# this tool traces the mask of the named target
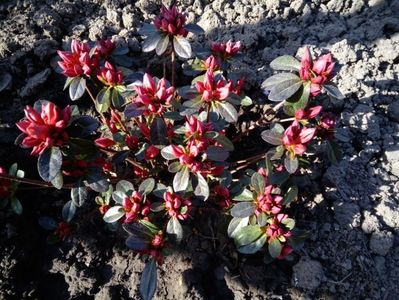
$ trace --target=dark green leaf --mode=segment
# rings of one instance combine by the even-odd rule
[[[284,200],[282,204],[285,205],[287,205],[297,198],[298,194],[298,187],[295,185],[289,188],[287,192],[284,196]]]
[[[119,44],[120,45],[116,45],[118,46],[113,50],[112,55],[121,56],[119,55],[124,55],[128,53],[129,53],[129,49],[127,45]]]
[[[177,217],[173,217],[168,221],[166,230],[169,235],[172,235],[172,238],[177,241],[179,244],[183,237],[183,229]]]
[[[119,190],[117,190],[112,193],[112,197],[115,202],[119,204],[122,204],[124,199],[128,196],[126,192]]]
[[[121,225],[123,229],[131,235],[147,239],[147,240],[151,240],[152,239],[154,234],[158,232],[159,231],[156,227],[156,231],[154,232],[151,230],[145,225],[140,222],[134,222]],[[146,222],[150,224],[152,223]]]
[[[274,185],[280,185],[284,183],[285,181],[289,179],[290,175],[288,172],[275,172],[277,173],[272,173],[271,176],[269,176],[270,183]]]
[[[17,163],[15,163],[11,165],[9,169],[8,174],[12,176],[16,176],[17,175],[18,167]]]
[[[231,210],[231,214],[233,217],[242,218],[248,217],[255,213],[255,204],[251,202],[241,202],[236,204],[235,204]]]
[[[152,192],[155,186],[155,180],[152,178],[147,178],[141,183],[139,187],[139,191],[142,195],[146,195]]]
[[[125,117],[128,118],[135,118],[140,116],[143,115],[147,108],[144,106],[139,106],[138,104],[134,103],[127,105],[127,106],[124,112]]]
[[[235,243],[238,247],[241,246],[247,245],[253,242],[257,239],[263,234],[263,231],[258,224],[254,226],[252,225],[248,225],[246,226],[241,228],[237,234],[234,239]]]
[[[211,146],[207,148],[206,154],[208,159],[214,161],[220,162],[224,162],[228,157],[229,155],[228,151],[224,148],[215,146]]]
[[[38,170],[39,174],[43,180],[47,182],[51,182],[58,174],[61,168],[62,164],[62,154],[61,150],[57,147],[52,147],[51,149],[47,149],[39,156],[38,163]]]
[[[70,222],[73,218],[75,214],[76,210],[76,206],[73,204],[72,200],[69,200],[63,207],[62,212],[62,216],[65,222]]]
[[[196,34],[204,34],[205,32],[203,28],[196,24],[190,23],[191,24],[187,24],[183,27],[188,31]]]
[[[97,192],[105,192],[107,191],[109,187],[109,183],[106,176],[101,172],[99,171],[95,171],[93,172],[89,172],[86,177],[86,181],[88,186],[92,189]]]
[[[156,48],[158,43],[163,37],[158,31],[156,31],[152,33],[144,40],[142,47],[142,51],[145,52],[149,52],[155,49]]]
[[[248,225],[249,217],[241,218],[239,218],[233,217],[228,226],[227,232],[229,237],[231,238],[235,238],[240,230],[244,227]]]
[[[218,134],[216,138],[215,138],[217,142],[221,144],[226,150],[230,151],[234,151],[234,146],[232,142],[224,135],[222,134]]]
[[[113,88],[111,93],[112,103],[115,108],[120,109],[125,103],[124,99],[120,94],[117,89]]]
[[[261,175],[259,173],[255,172],[251,177],[251,184],[254,189],[258,195],[262,195],[264,193],[265,185],[265,178]]]
[[[270,91],[270,94],[268,95],[268,99],[272,101],[283,101],[287,99],[297,92],[300,87],[301,87],[303,83],[299,77],[295,79],[287,80],[278,84],[274,85]]]
[[[280,74],[276,74],[266,79],[262,84],[261,88],[270,91],[274,86],[278,85],[283,84],[288,81],[288,82],[293,81],[298,81],[298,78],[300,81],[300,78],[296,75],[292,73],[278,73]]]
[[[128,194],[129,191],[133,191],[135,190],[133,184],[130,182],[126,180],[120,180],[116,185],[115,191],[119,191],[125,194]]]
[[[51,180],[52,185],[57,189],[62,189],[63,185],[63,177],[62,172],[59,172],[53,180]]]
[[[85,92],[86,86],[86,79],[83,77],[74,77],[69,86],[69,94],[72,101],[74,101],[82,97]]]
[[[235,109],[233,105],[227,102],[218,102],[212,107],[217,109],[214,109],[214,111],[219,113],[226,121],[227,122],[232,123],[237,122],[238,118],[238,114],[236,109]]]
[[[283,55],[283,56],[278,57],[275,59],[270,63],[270,67],[274,69],[274,70],[289,71],[298,71],[300,68],[300,63],[295,57],[287,55]]]
[[[246,254],[251,254],[255,253],[261,249],[264,245],[267,239],[267,235],[263,234],[255,241],[244,246],[239,247],[237,250],[241,253]]]
[[[173,46],[176,53],[179,56],[186,59],[190,58],[192,54],[191,46],[187,39],[185,37],[181,36],[174,36],[173,41]]]
[[[289,154],[285,157],[284,161],[284,165],[288,173],[292,174],[295,173],[299,166],[299,163],[297,157],[291,158]]]
[[[87,198],[88,194],[86,187],[82,184],[80,180],[76,183],[76,185],[71,190],[71,199],[74,205],[78,207],[80,207],[83,205]]]
[[[150,240],[147,240],[141,237],[135,236],[131,235],[133,236],[129,236],[126,240],[125,243],[127,247],[135,251],[142,251],[150,248]]]
[[[282,223],[288,230],[292,230],[295,226],[295,220],[291,218],[287,218],[283,220]]]
[[[99,126],[99,122],[94,118],[90,116],[81,116],[76,119],[75,119],[71,125],[71,129],[77,134],[75,136],[85,137],[93,133]]]
[[[295,229],[292,231],[292,235],[289,240],[290,244],[295,250],[299,250],[303,247],[304,243],[308,237],[309,235],[307,231]]]
[[[174,191],[178,192],[181,191],[185,191],[187,188],[189,184],[189,171],[187,167],[184,167],[183,169],[175,174],[173,181],[173,187]]]
[[[155,49],[156,50],[156,54],[160,56],[161,55],[165,52],[169,44],[169,35],[164,35],[158,42]]]
[[[332,84],[334,83],[330,83],[328,84],[324,84],[323,87],[325,91],[326,91],[329,96],[330,94],[330,96],[340,100],[344,99],[345,97],[339,90],[336,85]]]
[[[164,147],[161,151],[161,153],[162,157],[166,159],[167,160],[172,160],[176,159],[176,158],[173,153],[172,150],[172,146],[170,145],[166,147]]]
[[[166,145],[168,143],[167,134],[167,127],[165,122],[162,118],[158,117],[153,120],[153,121],[150,128],[150,138],[151,144],[155,145],[156,146]]]
[[[107,210],[108,211],[104,214],[103,219],[106,223],[111,223],[115,222],[121,218],[125,215],[125,211],[122,206],[114,206]]]
[[[12,80],[12,76],[8,73],[4,73],[0,74],[0,92],[10,87],[11,85]]]
[[[261,133],[261,135],[262,139],[268,143],[274,145],[280,145],[284,142],[282,140],[284,135],[285,134],[278,133],[272,130],[266,130]]]
[[[281,253],[282,249],[282,245],[278,239],[277,238],[273,238],[269,243],[268,248],[270,254],[272,258],[274,258],[278,257]]]
[[[153,24],[143,23],[143,25],[138,31],[139,34],[141,35],[145,35],[147,36],[157,31],[157,29]]]
[[[164,193],[167,191],[167,187],[165,185],[161,183],[157,183],[155,188],[153,192],[153,193],[156,197],[163,198]]]
[[[334,164],[338,163],[341,159],[342,154],[341,153],[339,150],[338,145],[333,141],[327,140],[326,143],[326,149],[327,155],[329,160]]]
[[[143,298],[143,300],[151,300],[155,294],[157,286],[157,270],[156,263],[154,259],[150,259],[146,264],[142,274],[141,276],[140,285],[140,293]]]
[[[138,221],[142,224],[148,229],[153,233],[151,234],[157,234],[160,230],[159,228],[152,223],[148,221],[144,220],[143,220]]]
[[[204,201],[208,199],[210,193],[208,184],[204,177],[199,173],[196,174],[198,180],[196,181],[198,181],[197,185],[194,190],[194,194],[198,197],[201,197]]]
[[[106,87],[105,87],[97,94],[96,101],[96,109],[99,113],[103,113],[107,111],[109,109],[111,102],[111,89]]]

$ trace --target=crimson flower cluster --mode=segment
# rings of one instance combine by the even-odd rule
[[[213,70],[208,70],[205,74],[204,79],[201,83],[201,81],[196,82],[195,86],[203,101],[207,103],[210,103],[214,101],[222,101],[226,99],[229,95],[230,91],[231,83],[226,83],[223,79],[219,79],[215,80],[215,76]]]
[[[332,73],[335,64],[332,60],[332,57],[330,53],[321,56],[314,62],[311,60],[310,53],[306,47],[304,56],[302,58],[299,73],[301,79],[305,81],[310,81],[311,83],[310,92],[313,97],[315,97],[321,93],[323,84],[330,80],[333,74]]]
[[[188,31],[184,27],[186,20],[186,16],[178,11],[175,5],[169,8],[162,4],[161,13],[154,19],[154,24],[157,29],[169,35],[176,36],[180,36],[187,37]]]
[[[124,198],[122,204],[123,208],[125,211],[125,216],[124,223],[129,223],[133,221],[136,221],[140,219],[148,220],[148,215],[150,211],[150,202],[147,200],[144,204],[143,201],[143,197],[139,192],[135,191],[133,191],[132,195]]]
[[[222,60],[226,60],[231,58],[238,53],[241,47],[241,43],[240,41],[236,42],[234,42],[230,40],[226,42],[212,42],[211,45],[211,50],[214,55],[222,59]]]
[[[163,198],[164,196],[164,204],[166,211],[170,218],[175,217],[180,220],[183,221],[187,219],[191,210],[192,204],[190,200],[183,197],[175,193],[167,192],[165,192]]]
[[[23,138],[21,145],[26,148],[33,148],[31,154],[34,155],[39,155],[45,151],[45,150],[54,146],[63,146],[68,140],[68,135],[66,131],[66,128],[69,124],[71,117],[71,108],[68,106],[61,110],[57,106],[50,102],[41,105],[41,113],[37,112],[33,107],[27,106],[24,111],[26,119],[16,123],[17,127],[23,132]]]

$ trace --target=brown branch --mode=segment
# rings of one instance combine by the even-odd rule
[[[54,186],[50,183],[38,180],[24,178],[20,178],[15,176],[7,175],[9,174],[0,174],[0,178],[3,179],[8,179],[8,180],[17,182],[22,183],[38,186],[45,188],[54,188]],[[62,189],[72,189],[73,187],[74,186],[70,184],[66,184],[62,186]]]

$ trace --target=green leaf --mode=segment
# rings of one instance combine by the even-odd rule
[[[288,81],[296,81],[299,79],[300,79],[296,74],[290,73],[278,73],[268,78],[262,83],[261,88],[266,90],[270,91],[274,86],[282,84]]]
[[[272,258],[274,258],[278,257],[281,253],[282,249],[282,245],[278,239],[276,237],[269,242],[268,249],[270,254]]]
[[[218,143],[219,143],[228,151],[234,151],[234,146],[232,142],[224,135],[222,134],[218,134],[215,139]]]
[[[107,210],[108,211],[104,214],[103,219],[106,223],[111,223],[115,222],[121,218],[125,215],[125,211],[122,206],[114,206]]]
[[[180,243],[183,237],[183,229],[177,217],[173,217],[168,221],[166,230],[169,235],[172,235],[172,238],[178,243]]]
[[[147,108],[144,106],[139,106],[138,104],[134,103],[127,105],[125,110],[124,113],[125,117],[128,118],[135,118],[140,116],[143,115]]]
[[[238,118],[238,114],[236,109],[235,109],[233,105],[227,102],[216,102],[218,103],[213,106],[214,107],[218,108],[214,111],[217,112],[227,121],[225,122],[232,123],[237,122]]]
[[[255,210],[256,207],[254,203],[250,202],[241,202],[236,204],[235,204],[231,210],[231,215],[234,217],[239,218],[243,218],[248,217],[254,214]]]
[[[20,215],[22,214],[23,210],[23,208],[20,202],[17,198],[13,197],[12,199],[11,197],[11,207],[15,214]]]
[[[292,174],[295,173],[299,166],[298,158],[296,156],[293,158],[290,157],[290,155],[286,155],[285,159],[284,160],[284,165],[288,173]]]
[[[309,233],[303,230],[294,229],[292,232],[292,235],[289,240],[290,244],[295,250],[299,250],[303,247],[304,243],[308,237]]]
[[[144,220],[143,220],[138,221],[146,227],[146,228],[150,230],[152,234],[157,234],[160,230],[159,228],[152,223],[148,221]]]
[[[283,142],[283,138],[284,134],[279,133],[273,130],[266,130],[261,133],[261,135],[262,139],[268,143],[272,145],[281,145]]]
[[[157,286],[157,270],[156,263],[154,259],[150,259],[146,264],[140,279],[140,293],[143,299],[144,300],[151,300],[155,294]]]
[[[134,222],[122,225],[122,228],[131,235],[143,238],[151,241],[154,235],[154,234],[158,233],[159,229],[155,228],[155,232],[152,231],[147,225],[148,224],[143,224],[142,221],[138,221],[140,222]],[[150,224],[155,227],[152,223],[148,222],[145,222],[149,224]]]
[[[62,164],[62,154],[61,150],[57,147],[53,147],[50,149],[46,149],[39,157],[37,167],[38,165],[38,171],[40,176],[43,180],[47,182],[51,182],[58,174],[61,168]]]
[[[208,148],[206,152],[207,158],[208,159],[214,161],[220,162],[224,162],[228,157],[229,156],[229,152],[224,148],[215,146],[211,146],[209,147]]]
[[[235,243],[238,247],[242,246],[247,245],[253,242],[257,239],[263,234],[263,231],[258,224],[254,226],[252,225],[248,225],[246,226],[241,228],[237,234],[234,239]]]
[[[183,58],[187,59],[191,57],[192,53],[191,46],[190,44],[186,38],[182,36],[174,36],[173,41],[173,47],[177,55]]]
[[[176,161],[169,164],[168,169],[168,171],[172,173],[176,173],[180,171],[183,167],[180,163],[179,161]]]
[[[273,165],[271,161],[271,157],[275,156],[274,155],[271,151],[268,151],[265,156],[266,175],[269,177],[273,174]]]
[[[287,218],[283,220],[282,223],[288,230],[292,230],[295,226],[295,220],[291,218]]]
[[[83,77],[74,77],[70,83],[69,88],[69,94],[72,101],[74,101],[82,97],[85,92],[86,86],[86,79]]]
[[[152,178],[147,178],[141,183],[139,187],[139,191],[142,195],[146,195],[150,193],[154,189],[155,185],[155,180]]]
[[[198,181],[197,185],[194,190],[194,193],[197,197],[201,197],[205,202],[209,197],[209,195],[210,193],[208,184],[204,177],[199,173],[196,174]]]
[[[263,234],[255,241],[244,246],[239,247],[237,250],[238,250],[238,252],[245,254],[251,254],[255,253],[261,249],[264,245],[267,239],[267,235]]]
[[[74,132],[78,133],[74,136],[77,136],[84,137],[92,134],[99,126],[99,122],[94,118],[90,116],[80,116],[74,120],[70,127]]]
[[[284,200],[282,204],[285,205],[287,205],[297,198],[298,194],[298,187],[295,185],[289,188],[287,192],[284,196]]]
[[[163,184],[161,183],[157,183],[155,189],[154,188],[153,193],[156,197],[161,198],[163,198],[164,193],[167,191],[167,187]]]
[[[173,187],[174,191],[178,192],[181,191],[185,191],[187,188],[189,184],[189,171],[187,167],[184,167],[183,169],[175,174],[173,181]]]
[[[240,230],[244,227],[248,225],[249,217],[241,218],[233,217],[228,226],[227,232],[229,237],[231,238],[235,238]]]
[[[275,59],[270,63],[270,67],[274,69],[274,70],[289,71],[299,71],[300,67],[300,63],[295,57],[287,55],[283,55],[283,56],[278,57]]]
[[[265,185],[265,178],[261,175],[259,173],[255,172],[251,177],[251,185],[254,189],[258,195],[262,195],[264,193]]]
[[[336,85],[330,82],[331,83],[325,84],[323,85],[323,89],[325,90],[327,94],[334,98],[341,100],[345,98],[345,96],[341,93]]]
[[[275,172],[277,173],[272,173],[269,177],[270,183],[274,185],[280,185],[284,183],[285,181],[289,179],[290,175],[288,172]]]
[[[190,23],[191,24],[187,24],[183,27],[188,31],[196,34],[204,34],[205,32],[203,28],[196,24]]]
[[[11,165],[9,169],[8,174],[12,176],[16,176],[18,170],[18,166],[17,163],[15,163]]]
[[[169,44],[169,35],[165,35],[160,38],[158,42],[155,49],[158,56],[162,55],[166,50]]]
[[[84,203],[86,200],[88,196],[88,192],[86,188],[82,183],[80,180],[79,180],[71,190],[71,199],[74,205],[78,207],[81,207]]]
[[[267,215],[263,212],[261,213],[257,216],[257,223],[260,224],[258,225],[262,227],[266,225],[267,223],[267,219],[268,219]]]
[[[153,50],[157,47],[158,42],[162,39],[163,36],[157,31],[156,31],[152,33],[144,40],[142,47],[142,51],[145,52],[149,52]]]
[[[96,109],[99,113],[103,113],[107,111],[109,109],[111,102],[111,89],[106,87],[105,87],[97,94],[96,101],[96,105],[95,103]]]
[[[74,216],[76,211],[76,207],[73,203],[72,200],[69,200],[63,207],[62,212],[62,216],[64,220],[64,221],[69,222],[73,219]]]
[[[165,122],[162,118],[158,117],[153,120],[153,121],[150,128],[150,140],[152,145],[159,146],[165,145],[168,143],[167,134],[167,127]]]
[[[253,201],[253,194],[250,190],[246,189],[244,189],[241,193],[233,197],[233,200],[236,201]]]
[[[244,96],[241,100],[240,104],[242,105],[240,106],[249,106],[253,104],[253,103],[252,99],[248,96]]]

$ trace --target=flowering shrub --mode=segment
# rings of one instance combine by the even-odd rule
[[[147,259],[140,286],[140,291],[144,299],[151,299],[155,292],[157,277],[156,266],[162,264],[171,247],[184,240],[183,226],[189,226],[196,220],[197,206],[202,205],[230,216],[227,232],[241,254],[247,255],[262,251],[268,258],[284,259],[299,247],[301,236],[295,228],[295,220],[289,216],[289,207],[299,194],[295,179],[315,159],[307,154],[317,145],[324,145],[330,158],[337,158],[333,141],[335,120],[331,113],[325,112],[316,97],[323,93],[336,98],[344,97],[332,82],[334,64],[330,53],[313,59],[308,47],[301,61],[291,56],[277,57],[270,65],[274,70],[286,72],[275,74],[263,82],[262,89],[270,101],[279,102],[273,109],[277,121],[262,132],[264,152],[236,162],[229,160],[230,153],[235,151],[234,145],[243,135],[232,136],[229,129],[253,102],[245,93],[245,78],[241,76],[230,76],[230,66],[240,55],[241,45],[239,41],[212,42],[208,51],[197,51],[189,46],[189,32],[202,34],[203,30],[196,24],[186,24],[186,16],[174,7],[163,7],[152,24],[144,24],[139,32],[146,36],[142,47],[144,52],[155,51],[170,61],[169,73],[164,62],[162,79],[153,74],[136,72],[128,68],[128,49],[106,40],[94,44],[72,40],[70,51],[58,51],[60,72],[67,77],[65,86],[72,101],[90,98],[97,112],[97,116],[80,115],[76,104],[61,108],[50,102],[41,100],[25,108],[25,118],[15,125],[23,132],[16,142],[25,148],[32,148],[31,155],[38,156],[38,172],[46,186],[51,185],[58,189],[69,188],[71,198],[62,209],[63,220],[59,222],[44,216],[38,221],[42,227],[53,232],[48,239],[52,242],[65,240],[73,231],[72,220],[77,209],[86,204],[91,190],[98,193],[95,199],[98,209],[109,229],[115,230],[121,225],[129,234],[126,245]],[[0,168],[0,199],[9,198],[15,210],[18,205],[14,197],[15,187],[10,184],[16,174],[14,166],[9,176]],[[191,85],[180,86],[177,75],[191,77]],[[282,107],[289,119],[282,119],[278,112]],[[178,68],[176,55],[186,61]]]

